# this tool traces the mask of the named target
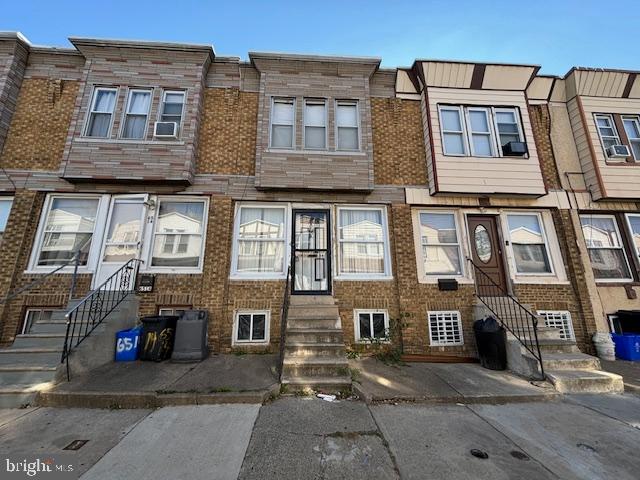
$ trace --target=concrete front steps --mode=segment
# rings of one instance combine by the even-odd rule
[[[282,378],[281,382],[286,390],[297,391],[308,391],[339,392],[351,389],[351,378],[345,348],[338,309],[332,296],[292,295],[289,308],[288,315]]]

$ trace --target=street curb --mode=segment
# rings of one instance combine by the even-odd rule
[[[35,399],[33,405],[41,407],[83,408],[110,409],[150,409],[171,406],[224,404],[236,403],[249,404],[262,404],[279,391],[279,384],[274,384],[268,389],[254,391],[232,392],[214,392],[208,393],[186,392],[165,393],[151,392],[115,392],[103,391],[81,392],[55,391],[39,392]]]

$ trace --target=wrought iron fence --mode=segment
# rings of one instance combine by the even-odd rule
[[[283,366],[286,340],[286,331],[287,327],[291,285],[291,268],[289,265],[287,272],[281,312],[280,338],[278,368],[278,376],[280,382],[282,379]]]

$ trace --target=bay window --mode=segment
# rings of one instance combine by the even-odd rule
[[[338,235],[339,275],[350,276],[389,276],[389,260],[386,219],[384,209],[375,207],[339,207],[338,212]]]
[[[358,109],[358,104],[354,101],[343,101],[341,100],[336,102],[336,123],[337,133],[336,138],[337,150],[359,150]]]
[[[508,214],[507,219],[510,240],[513,252],[515,265],[517,273],[522,274],[549,274],[553,273],[549,256],[547,242],[542,224],[540,215],[536,213],[528,214]]]
[[[295,132],[294,123],[295,116],[294,111],[295,101],[291,98],[274,98],[272,101],[271,124],[270,141],[270,146],[274,148],[285,148],[290,149],[294,147]]]
[[[471,153],[475,156],[484,156],[489,157],[494,155],[494,141],[489,119],[489,112],[488,108],[470,107],[467,110],[468,129],[470,136]]]
[[[151,103],[151,90],[141,90],[133,89],[129,91],[123,125],[122,138],[129,139],[143,139],[146,132],[147,120]]]
[[[85,135],[89,137],[108,138],[110,134],[113,114],[116,102],[117,92],[117,88],[107,88],[99,87],[94,90],[90,106]]]
[[[443,150],[446,155],[467,155],[465,133],[462,118],[461,107],[443,106],[439,108],[440,114],[440,121],[443,139]]]
[[[462,266],[460,245],[456,215],[448,212],[419,212],[418,216],[419,220],[420,240],[423,266],[425,275],[462,275]]]
[[[325,100],[306,99],[304,103],[304,145],[305,149],[326,149],[326,104]]]
[[[602,281],[628,280],[632,279],[631,273],[616,220],[613,215],[601,215],[585,214],[580,216],[582,230],[589,254],[595,278]]]

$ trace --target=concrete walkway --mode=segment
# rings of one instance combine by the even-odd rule
[[[367,403],[401,401],[428,403],[499,403],[550,400],[557,399],[559,395],[550,384],[543,382],[530,382],[505,371],[494,371],[483,368],[477,364],[409,363],[402,365],[387,365],[373,358],[364,358],[350,361],[354,382],[354,389]]]

